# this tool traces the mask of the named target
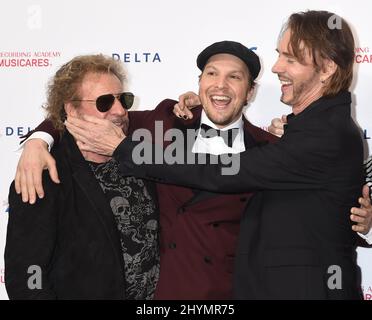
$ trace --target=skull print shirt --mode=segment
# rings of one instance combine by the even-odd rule
[[[156,198],[156,192],[154,186],[150,183],[134,177],[122,177],[117,163],[113,158],[109,162],[99,164],[88,162],[106,197],[112,210],[118,229],[125,267],[126,293],[126,299],[146,300],[152,299],[154,294],[155,288],[159,275],[159,227],[158,210]]]
[[[369,156],[365,163],[366,177],[366,182],[368,185],[370,189],[370,195],[372,199],[372,156]]]

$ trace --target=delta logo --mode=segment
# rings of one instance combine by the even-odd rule
[[[0,68],[43,68],[52,66],[55,59],[61,58],[61,52],[57,51],[0,51]]]
[[[9,205],[7,200],[3,200],[2,206],[3,208],[3,212],[5,213],[9,213]]]
[[[359,47],[355,49],[355,61],[357,64],[372,63],[372,55],[370,52],[370,51],[369,47]]]
[[[10,137],[15,136],[20,137],[27,134],[27,133],[31,131],[31,127],[27,126],[6,126],[1,130],[0,137],[3,136]]]
[[[112,53],[112,57],[114,60],[121,61],[125,63],[161,63],[162,61],[161,57],[159,52],[125,52],[121,53]]]
[[[363,132],[363,138],[366,140],[372,139],[371,138],[369,134],[367,129],[364,129]]]
[[[112,53],[112,57],[114,60],[121,61],[125,63],[160,63],[163,61],[159,52],[144,51],[142,52],[129,52],[117,53],[119,52]],[[252,47],[248,49],[255,51],[256,49],[257,51],[257,47]]]

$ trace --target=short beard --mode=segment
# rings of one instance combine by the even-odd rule
[[[117,118],[115,119],[109,119],[113,124],[121,128],[125,135],[128,135],[129,123],[129,119],[127,118],[120,118],[119,122]]]

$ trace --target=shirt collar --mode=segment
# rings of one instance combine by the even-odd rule
[[[244,124],[242,116],[242,113],[239,118],[237,120],[232,123],[221,129],[219,130],[224,131],[229,129],[238,128],[240,132],[240,130],[243,130]],[[201,124],[203,123],[215,129],[219,129],[207,116],[204,110],[202,110],[201,117]]]

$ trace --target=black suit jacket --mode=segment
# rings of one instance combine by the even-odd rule
[[[5,284],[10,299],[125,299],[124,265],[117,228],[112,211],[99,185],[77,147],[71,135],[66,131],[59,145],[53,149],[52,154],[56,160],[61,184],[55,184],[50,180],[48,172],[44,170],[43,181],[45,197],[32,205],[22,202],[20,195],[15,194],[14,183],[10,187],[9,202],[9,218],[5,254]],[[28,268],[33,265],[40,266],[42,274],[42,288],[31,290],[28,286],[28,278],[37,273],[27,274]]]
[[[349,218],[351,207],[355,205],[363,183],[363,151],[362,140],[358,130],[350,115],[351,93],[343,92],[332,98],[322,98],[313,103],[297,116],[290,118],[284,136],[275,144],[252,148],[240,154],[240,169],[237,175],[221,175],[221,164],[215,165],[139,165],[133,164],[130,153],[136,143],[130,140],[124,141],[120,147],[122,171],[145,178],[154,178],[157,182],[178,184],[196,188],[203,188],[216,192],[242,192],[250,190],[260,191],[251,199],[241,223],[240,236],[234,274],[234,291],[237,299],[347,299],[360,298],[360,289],[357,277],[357,267],[355,261],[355,238]],[[341,280],[341,288],[337,289]]]

